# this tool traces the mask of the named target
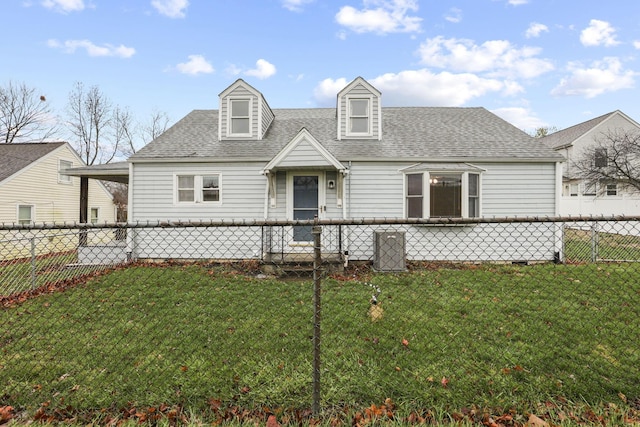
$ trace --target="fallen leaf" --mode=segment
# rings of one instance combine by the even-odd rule
[[[441,382],[442,386],[445,388],[447,388],[449,381],[450,380],[445,377],[442,377]]]
[[[549,427],[549,424],[540,418],[533,414],[530,414],[529,418],[527,422],[527,426],[532,427]]]
[[[402,340],[402,344],[404,347],[408,347],[409,343],[409,341],[408,340],[403,338]]]
[[[270,415],[268,418],[266,425],[266,427],[279,427],[280,425],[277,421],[275,415]]]

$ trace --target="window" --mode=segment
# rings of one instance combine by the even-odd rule
[[[93,224],[97,224],[99,220],[99,208],[93,207],[90,211],[90,223]]]
[[[596,196],[597,189],[596,187],[596,183],[591,183],[587,182],[584,184],[583,195],[586,196]]]
[[[207,203],[220,201],[220,174],[208,174],[206,175],[180,175],[176,177],[177,199],[177,203]]]
[[[245,136],[250,135],[250,99],[233,99],[229,101],[230,103],[230,134],[238,136],[240,135]]]
[[[428,173],[406,174],[406,214],[408,218],[423,218],[468,217],[472,218],[480,216],[480,177],[478,173],[460,172],[432,172]]]
[[[609,166],[608,165],[608,161],[607,152],[606,148],[598,148],[595,150],[594,157],[594,166],[598,168],[605,167]]]
[[[72,167],[73,163],[70,161],[63,160],[59,160],[59,169],[58,182],[60,183],[71,184],[72,182],[72,178],[71,176],[62,174],[63,171]]]
[[[470,218],[474,218],[479,217],[479,174],[468,173],[468,188],[469,206],[468,215]]]
[[[570,196],[575,197],[577,197],[579,192],[579,185],[577,184],[570,184]]]
[[[349,113],[348,134],[363,134],[367,135],[370,134],[370,99],[349,99]]]
[[[202,201],[207,202],[217,202],[220,200],[219,195],[219,175],[214,175],[210,176],[202,176]]]
[[[34,205],[18,205],[18,223],[21,225],[31,225],[34,221]]]
[[[423,218],[423,174],[411,174],[407,175],[407,218]]]
[[[617,184],[615,183],[609,183],[611,184],[606,184],[606,195],[609,196],[616,196],[617,194]]]

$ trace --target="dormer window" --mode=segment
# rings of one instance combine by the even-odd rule
[[[230,136],[250,136],[250,99],[229,99],[229,106],[230,115],[229,119],[230,127],[229,132]]]
[[[348,104],[348,121],[349,119],[348,128],[348,135],[371,135],[371,125],[370,121],[371,117],[371,100],[368,98],[350,98]]]

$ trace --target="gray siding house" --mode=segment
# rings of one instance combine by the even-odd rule
[[[219,95],[218,110],[194,110],[129,159],[129,213],[131,221],[292,220],[318,219],[425,218],[459,218],[555,216],[558,211],[563,156],[483,108],[382,107],[382,93],[359,76],[338,93],[336,108],[271,109],[261,93],[240,78]],[[310,245],[310,227],[298,226],[290,229],[276,228],[236,245],[240,249],[232,256],[263,259],[274,253],[296,252]],[[467,224],[454,227],[416,225],[407,235],[433,241],[444,233],[455,233],[460,250],[455,259],[474,260],[488,257],[486,249],[480,250],[488,232],[483,224]],[[332,241],[333,250],[352,259],[371,259],[373,240],[371,234],[345,232]],[[513,253],[508,244],[499,244],[489,257],[553,260],[554,246],[539,248],[540,235],[529,245],[521,245],[523,253]],[[136,257],[167,257],[183,253],[190,243],[176,231],[172,248],[146,249]],[[438,257],[423,244],[414,245],[407,243],[407,258],[428,260]],[[211,245],[197,257],[230,258],[229,254]],[[513,239],[536,234],[514,225]]]

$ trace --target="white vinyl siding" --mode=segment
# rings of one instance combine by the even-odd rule
[[[80,178],[72,177],[70,183],[59,183],[59,172],[60,160],[75,159],[75,154],[65,145],[52,152],[28,166],[13,176],[0,183],[0,223],[14,223],[16,219],[16,205],[21,204],[35,205],[35,215],[34,222],[61,223],[67,222],[71,223],[79,221],[80,185]],[[115,208],[110,193],[97,181],[89,178],[89,205],[101,208],[102,220],[108,222],[115,222]],[[77,160],[76,166],[81,161]]]
[[[555,163],[511,163],[481,164],[475,163],[474,164],[487,170],[482,175],[482,217],[529,216],[554,216],[556,212],[556,186]]]
[[[370,139],[380,139],[380,99],[370,92],[368,88],[361,84],[357,84],[349,91],[339,98],[339,124],[338,135],[339,139],[347,138]],[[357,132],[359,133],[353,133],[349,130],[351,109],[349,103],[350,99],[365,99],[369,101],[369,129],[367,133]]]
[[[530,164],[526,163],[494,163],[488,164],[475,162],[474,165],[485,170],[482,174],[481,183],[482,217],[528,216],[555,216],[555,198],[555,163]],[[405,175],[398,171],[412,164],[392,164],[368,162],[353,163],[346,181],[345,203],[350,203],[347,210],[352,218],[394,217],[402,219],[405,205],[404,180]],[[351,192],[348,196],[349,187]]]
[[[258,92],[252,89],[242,81],[237,84],[233,85],[221,94],[219,114],[219,137],[224,140],[229,140],[238,139],[245,140],[249,139],[254,140],[260,140],[267,131],[273,121],[275,116],[263,96]],[[244,109],[245,105],[248,100],[248,110]],[[248,128],[244,127],[248,124]]]
[[[130,211],[133,212],[132,220],[194,220],[255,219],[264,217],[266,177],[260,173],[265,163],[200,163],[196,164],[182,163],[149,164],[143,163],[134,163],[131,187],[135,189],[131,197],[132,203]],[[220,202],[192,203],[176,203],[175,184],[176,176],[220,176]]]
[[[303,165],[306,167],[329,167],[330,165],[326,158],[322,156],[314,146],[308,141],[305,139],[300,141],[296,146],[295,149],[290,152],[285,159],[278,163],[278,167],[289,167],[294,168]]]

